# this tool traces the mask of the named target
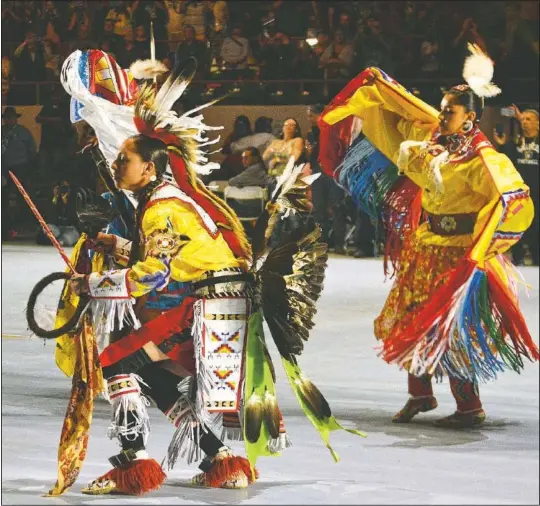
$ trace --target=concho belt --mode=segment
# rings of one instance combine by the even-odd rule
[[[473,233],[475,224],[476,223],[477,213],[457,214],[444,214],[438,215],[432,214],[426,211],[429,227],[430,230],[437,235],[446,236],[460,235]]]
[[[217,271],[209,271],[192,283],[192,293],[197,296],[208,298],[214,298],[236,296],[244,296],[247,285],[252,279],[252,275],[239,268],[229,268]]]

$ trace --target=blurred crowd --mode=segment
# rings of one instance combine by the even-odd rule
[[[2,116],[2,200],[3,216],[16,219],[2,226],[3,238],[10,237],[21,227],[21,218],[34,222],[7,176],[7,169],[17,174],[37,199],[40,195],[49,207],[50,222],[60,230],[73,225],[71,188],[96,188],[92,159],[79,153],[76,133],[69,121],[69,99],[58,82],[63,59],[75,49],[100,48],[114,55],[121,66],[126,68],[135,60],[149,58],[151,26],[156,40],[156,56],[170,67],[192,55],[199,63],[196,79],[210,82],[190,85],[195,103],[200,103],[202,94],[210,97],[224,82],[245,83],[253,81],[265,87],[256,89],[259,103],[272,96],[296,90],[295,104],[304,103],[310,124],[309,132],[301,132],[298,117],[275,121],[263,116],[252,124],[246,116],[239,116],[223,147],[221,168],[204,181],[219,192],[228,187],[265,189],[253,199],[267,198],[291,155],[309,173],[322,172],[318,163],[318,138],[317,117],[331,98],[349,79],[368,66],[378,66],[403,82],[410,77],[425,79],[432,96],[421,96],[438,107],[442,90],[433,79],[447,79],[451,85],[461,82],[461,69],[469,41],[480,45],[496,61],[496,82],[505,90],[509,78],[524,77],[533,80],[534,98],[523,100],[537,103],[538,67],[538,2],[374,1],[216,0],[74,0],[68,1],[2,0],[2,104],[26,105],[39,103],[44,106],[35,121],[42,124],[39,152],[29,131],[19,123],[20,115],[14,107],[6,107]],[[380,229],[356,208],[331,177],[321,174],[312,187],[313,216],[322,225],[323,237],[336,253],[362,257],[378,255],[381,245]],[[532,189],[538,209],[538,111],[511,108],[506,127],[499,125],[493,134],[497,147],[507,153]],[[514,256],[517,263],[522,263],[527,255],[538,265],[538,219]],[[280,221],[275,234],[285,233],[295,223]],[[49,82],[38,101],[34,82]],[[255,212],[248,207],[238,209],[249,217]],[[247,233],[253,220],[245,219]],[[300,95],[296,81],[303,81]],[[46,184],[38,185],[38,174]]]
[[[35,87],[10,86],[16,82],[57,81],[63,59],[75,49],[100,48],[113,54],[123,67],[128,67],[134,60],[150,57],[150,27],[153,26],[157,56],[169,66],[190,56],[195,56],[199,63],[198,78],[210,80],[304,80],[339,79],[345,81],[367,66],[378,66],[399,79],[459,77],[468,42],[474,42],[486,50],[495,61],[499,83],[509,77],[538,77],[538,1],[446,1],[202,0],[2,0],[2,95],[12,105],[36,103]],[[332,96],[343,84],[326,83],[324,96]],[[301,89],[308,95],[318,92],[321,86],[307,83]],[[286,93],[288,87],[278,86],[268,91]]]

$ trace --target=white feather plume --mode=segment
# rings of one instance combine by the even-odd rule
[[[140,80],[144,79],[149,80],[162,74],[167,72],[168,69],[165,64],[160,61],[148,59],[143,60],[137,60],[131,64],[130,69],[129,69],[135,79]]]
[[[501,89],[490,81],[493,79],[494,67],[492,60],[475,44],[468,43],[468,48],[471,54],[466,58],[463,69],[463,76],[465,80],[474,93],[480,97],[492,97],[501,93]]]

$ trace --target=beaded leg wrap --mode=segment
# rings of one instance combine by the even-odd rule
[[[431,381],[431,377],[427,376],[417,377],[409,373],[408,378],[408,389],[410,397],[403,408],[393,416],[392,421],[395,423],[408,423],[413,417],[422,412],[427,412],[435,409],[438,405],[437,401],[433,395],[433,391]]]
[[[252,473],[251,467],[247,459],[233,455],[232,451],[229,447],[223,446],[213,458],[206,457],[201,464],[200,468],[205,470],[192,478],[192,484],[199,486],[234,489],[246,488],[249,484],[253,483],[258,476],[258,472],[256,470]]]
[[[470,428],[480,426],[485,422],[486,416],[479,395],[478,383],[458,379],[450,378],[450,384],[452,393],[456,401],[457,409],[455,413],[451,415],[435,421],[435,425],[439,427],[452,428]]]

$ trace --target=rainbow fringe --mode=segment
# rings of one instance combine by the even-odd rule
[[[397,363],[416,376],[435,373],[439,366],[451,376],[473,382],[496,379],[498,373],[510,369],[519,373],[523,366],[523,356],[531,360],[539,360],[538,348],[532,339],[516,300],[511,295],[512,289],[492,269],[482,270],[471,259],[466,259],[453,272],[445,286],[431,299],[414,313],[400,332],[385,341],[381,354],[388,363]],[[500,258],[493,261],[501,262]]]
[[[421,211],[421,193],[418,187],[409,179],[399,175],[396,166],[370,143],[363,135],[359,135],[347,151],[343,163],[338,169],[337,182],[348,192],[356,206],[370,217],[375,226],[375,241],[380,242],[383,238],[385,242],[384,259],[384,271],[386,276],[389,272],[388,261],[392,264],[394,273],[398,266],[399,258],[403,243],[409,233],[415,230],[420,219]]]

